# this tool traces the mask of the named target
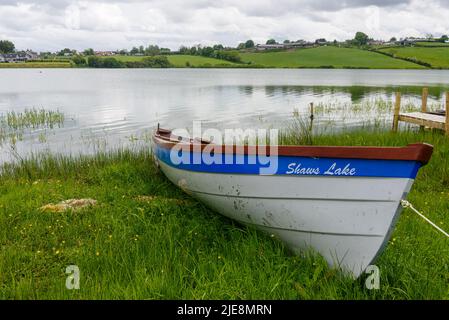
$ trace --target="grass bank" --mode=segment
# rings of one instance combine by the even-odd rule
[[[380,49],[379,51],[389,54],[396,57],[401,58],[423,62],[429,64],[433,68],[449,68],[449,46],[443,46],[439,47],[397,47]]]
[[[377,53],[365,50],[361,50],[354,48],[341,48],[333,46],[322,46],[315,48],[273,52],[251,53],[240,53],[242,61],[269,67],[286,68],[353,68],[376,69],[421,69],[423,67],[414,63],[393,58]]]
[[[237,65],[238,64],[223,60],[199,56],[187,55],[166,55],[168,61],[175,67],[220,67]],[[122,62],[136,62],[141,61],[146,57],[142,56],[132,56],[121,55],[112,57]]]
[[[381,269],[380,290],[365,290],[363,277],[356,281],[344,277],[338,271],[329,270],[322,258],[314,256],[300,257],[292,255],[281,243],[254,229],[241,226],[211,211],[173,186],[154,166],[148,150],[125,150],[112,153],[75,158],[45,155],[4,167],[0,179],[0,275],[0,299],[67,299],[71,298],[110,299],[146,298],[159,299],[351,299],[430,299],[449,298],[449,242],[410,211],[405,211],[399,221],[389,245],[376,263]],[[400,145],[420,141],[432,143],[436,149],[430,163],[420,171],[409,198],[412,203],[445,229],[449,227],[449,140],[440,133],[407,131],[396,134],[378,131],[363,131],[311,137],[312,144],[343,145]],[[98,201],[97,205],[78,211],[54,212],[40,211],[41,206],[72,198],[92,198]],[[80,268],[80,290],[67,290],[65,268],[74,264]],[[299,138],[289,133],[282,137],[284,143],[295,143]]]
[[[28,62],[24,63],[0,63],[0,69],[3,68],[71,68],[72,66],[73,65],[69,62]]]

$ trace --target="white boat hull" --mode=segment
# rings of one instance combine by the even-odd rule
[[[322,255],[331,267],[341,268],[357,277],[372,263],[388,240],[401,211],[400,200],[405,198],[413,183],[412,178],[358,177],[302,176],[257,175],[197,172],[175,168],[160,161],[160,167],[167,177],[186,192],[218,212],[243,224],[251,225],[276,236],[283,241],[293,250],[297,252],[312,249]]]

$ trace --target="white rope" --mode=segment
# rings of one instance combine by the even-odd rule
[[[430,220],[413,207],[413,205],[409,202],[406,200],[401,200],[401,204],[403,208],[409,208],[417,214],[432,226],[449,238],[449,234],[447,233]]]

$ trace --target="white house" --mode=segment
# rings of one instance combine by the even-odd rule
[[[19,62],[23,62],[35,60],[39,58],[38,54],[30,50],[26,50],[28,51],[23,51],[19,52],[6,54],[0,55],[0,62],[12,62],[10,63]]]

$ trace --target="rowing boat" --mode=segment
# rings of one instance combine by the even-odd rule
[[[294,251],[299,253],[311,249],[322,255],[331,267],[339,268],[357,277],[373,262],[387,244],[402,209],[400,202],[409,192],[419,169],[429,161],[433,150],[431,145],[423,143],[411,144],[403,147],[307,146],[278,146],[273,154],[257,147],[228,145],[215,145],[203,140],[177,136],[169,130],[158,128],[153,135],[152,151],[157,164],[169,180],[189,194],[216,211],[245,225],[251,225],[279,238]],[[267,158],[277,161],[274,170],[264,170],[273,164]]]

